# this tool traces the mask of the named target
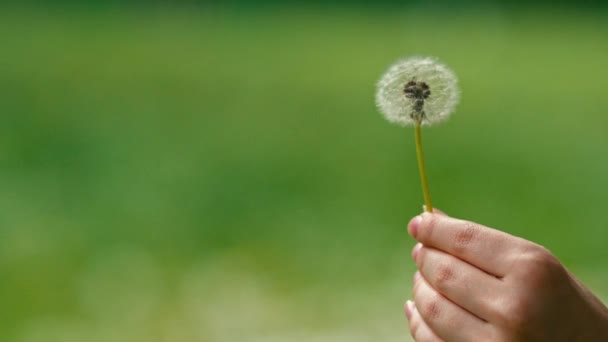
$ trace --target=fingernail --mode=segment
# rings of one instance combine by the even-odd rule
[[[414,275],[414,283],[415,283],[419,280],[421,276],[419,271],[416,271]]]
[[[419,227],[422,220],[422,216],[418,215],[411,220],[408,225],[408,231],[411,236],[415,238],[416,238],[418,230]]]
[[[406,302],[405,309],[406,316],[408,320],[410,320],[412,315],[413,309],[413,303],[411,300],[407,300]]]
[[[422,247],[422,245],[421,243],[417,243],[414,247],[412,251],[412,258],[413,258],[415,262],[419,251]]]

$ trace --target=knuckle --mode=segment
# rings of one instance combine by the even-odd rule
[[[443,293],[450,288],[454,280],[456,275],[455,268],[453,263],[445,263],[437,267],[436,273],[434,278],[434,282],[437,290]]]
[[[567,273],[559,260],[546,248],[539,245],[533,244],[528,246],[519,259],[519,267],[522,271],[523,275],[531,282],[527,283],[531,286],[538,285],[542,285],[548,282],[559,281]]]
[[[537,252],[535,253],[533,261],[536,261],[536,264],[545,269],[554,269],[557,267],[561,267],[561,265],[557,258],[546,248],[542,246],[538,246]]]
[[[431,299],[421,307],[420,313],[425,319],[426,320],[436,320],[440,317],[441,313],[439,300],[435,297],[436,298]]]
[[[503,325],[509,328],[509,329],[518,330],[528,322],[529,322],[531,309],[529,301],[525,297],[519,296],[508,298],[501,301],[499,310],[498,311],[498,316]]]
[[[465,221],[460,229],[457,230],[454,236],[454,249],[458,251],[466,250],[472,244],[476,241],[480,232],[479,226],[473,222]]]
[[[532,243],[528,243],[528,245],[523,248],[522,255],[519,260],[524,263],[528,265],[535,265],[539,263],[549,263],[554,257],[548,249],[540,245]]]
[[[502,292],[501,295],[493,296],[488,299],[486,303],[488,309],[491,314],[495,317],[498,322],[503,322],[507,320],[509,316],[510,306],[510,302],[509,297],[506,296],[504,292]]]

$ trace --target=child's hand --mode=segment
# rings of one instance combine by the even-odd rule
[[[526,240],[471,222],[455,219],[437,212],[424,214],[414,217],[409,224],[408,231],[418,242],[412,253],[419,271],[414,278],[413,302],[407,301],[405,309],[412,335],[417,342],[439,341],[608,341],[608,309],[582,284],[545,248]]]

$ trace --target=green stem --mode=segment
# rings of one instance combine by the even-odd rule
[[[421,133],[421,126],[419,120],[415,126],[415,131],[416,149],[419,169],[420,173],[422,188],[423,193],[427,212],[432,212],[433,208],[431,202],[430,195],[426,173],[423,154],[422,146]]]

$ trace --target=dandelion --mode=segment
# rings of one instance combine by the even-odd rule
[[[390,67],[377,84],[376,102],[378,107],[388,121],[403,126],[415,126],[415,134],[416,148],[423,192],[427,211],[432,212],[432,208],[424,162],[421,138],[421,127],[444,121],[452,113],[459,99],[458,82],[456,76],[450,69],[433,58],[425,57],[413,57],[399,61]]]

